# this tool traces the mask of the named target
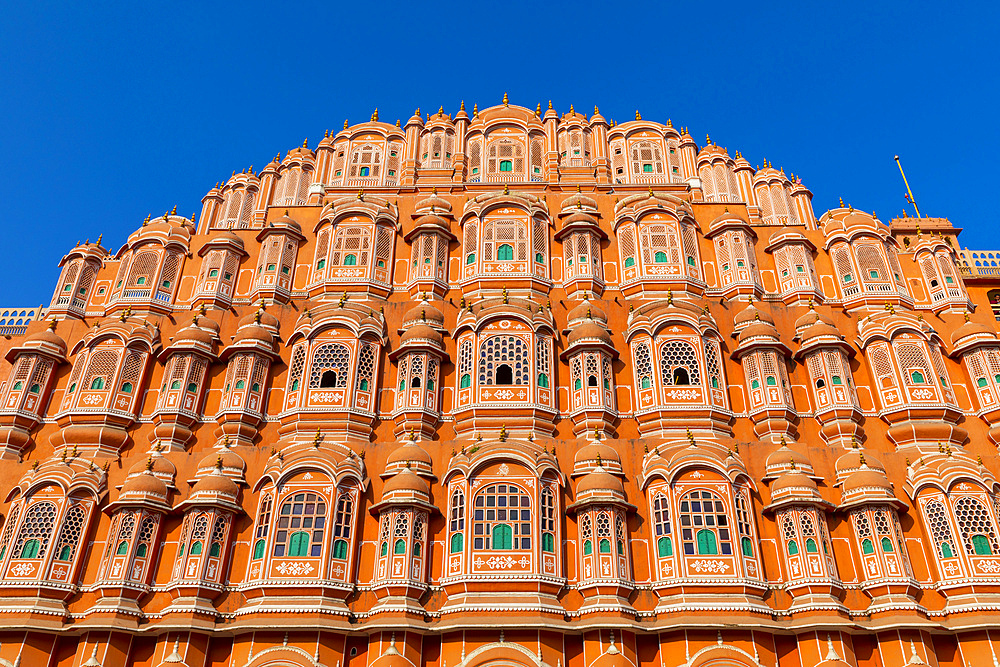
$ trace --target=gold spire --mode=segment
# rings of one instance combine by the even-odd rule
[[[535,114],[538,118],[541,114],[541,105],[539,102],[536,106]]]
[[[510,105],[509,104],[509,100],[508,93],[504,91],[502,103],[505,107]]]
[[[639,110],[636,110],[635,113],[635,120],[642,120]]]
[[[375,108],[371,118],[371,122],[377,122],[379,119],[378,110],[379,109]]]

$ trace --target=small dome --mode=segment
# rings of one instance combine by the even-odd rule
[[[578,483],[576,488],[576,492],[578,496],[588,492],[609,491],[624,495],[624,487],[622,481],[617,477],[607,472],[602,468],[600,468],[583,476]]]
[[[440,328],[444,328],[444,316],[441,310],[430,302],[426,301],[422,301],[416,305],[405,313],[402,322],[403,328],[415,323],[421,323],[431,327]]]
[[[595,441],[578,449],[574,457],[575,464],[600,460],[602,463],[609,462],[620,463],[620,457],[618,453],[615,449],[601,441]]]
[[[794,326],[796,331],[800,331],[820,321],[824,321],[818,312],[811,308],[804,314],[795,320]]]
[[[839,457],[835,464],[835,468],[838,478],[842,478],[843,476],[866,467],[877,470],[884,471],[884,467],[882,463],[870,453],[854,447]]]
[[[436,194],[430,196],[421,200],[416,203],[415,210],[420,211],[429,211],[433,207],[434,210],[446,213],[452,212],[452,206],[450,202]],[[448,226],[448,222],[441,219],[444,225]]]
[[[443,337],[441,333],[433,329],[429,326],[421,324],[410,326],[401,337],[401,344],[416,342],[430,341],[439,346],[443,346]]]
[[[762,321],[754,321],[741,329],[737,340],[741,343],[749,339],[757,337],[768,337],[777,340],[779,336],[778,332],[773,325]]]
[[[954,330],[951,336],[951,341],[954,346],[964,339],[968,338],[984,336],[993,338],[997,337],[996,333],[989,327],[980,323],[969,321],[966,322]]]
[[[818,491],[818,486],[815,481],[805,474],[797,470],[787,472],[781,475],[774,483],[771,488],[771,494],[773,498],[779,495],[800,492],[804,490],[813,492]]]
[[[205,494],[226,496],[235,499],[239,492],[239,487],[228,477],[218,471],[205,476],[197,481],[192,489],[192,497]]]
[[[791,468],[800,468],[813,469],[807,456],[794,450],[786,444],[784,444],[769,455],[766,460],[765,467],[770,472],[772,469],[783,470]]]
[[[398,492],[406,492],[427,497],[429,496],[429,486],[426,481],[409,469],[405,468],[385,482],[383,489],[383,496]]]
[[[600,341],[609,345],[613,345],[612,338],[606,329],[592,321],[588,321],[574,327],[570,332],[568,336],[568,344],[573,345],[579,342]]]
[[[238,328],[251,325],[259,325],[274,332],[278,331],[280,322],[276,316],[272,315],[262,308],[259,309],[241,318],[238,323]]]
[[[198,464],[198,470],[199,474],[203,474],[207,471],[214,469],[220,469],[220,463],[222,471],[235,472],[242,475],[247,465],[241,456],[227,447],[222,447],[207,454]]]
[[[25,338],[22,345],[26,347],[45,347],[56,348],[62,356],[66,354],[68,348],[66,342],[50,328],[44,330],[31,335]]]
[[[197,325],[192,324],[179,331],[176,335],[172,343],[174,345],[192,345],[211,348],[215,340],[215,336],[210,330],[204,329]],[[202,318],[198,318],[199,324]]]
[[[860,470],[851,473],[845,480],[843,486],[843,492],[845,496],[854,493],[861,493],[867,491],[884,492],[889,495],[892,495],[892,488],[884,472],[863,466]]]
[[[127,477],[131,478],[138,476],[144,475],[148,472],[162,478],[163,477],[172,478],[176,471],[174,464],[157,452],[131,465],[129,469]]]
[[[413,463],[422,463],[429,466],[433,463],[430,454],[414,441],[408,441],[403,446],[399,447],[389,454],[385,465],[410,462]]]
[[[843,337],[840,331],[831,325],[822,320],[820,320],[808,327],[802,332],[801,339],[803,343],[807,341],[821,337],[825,337],[832,336],[839,339]]]
[[[588,225],[597,225],[598,223],[596,218],[591,214],[587,213],[582,210],[571,212],[563,222],[563,228],[573,225],[587,224]]]
[[[234,343],[247,342],[261,342],[267,345],[273,345],[273,336],[268,330],[260,326],[254,325],[241,327],[235,336]]]
[[[608,321],[606,313],[600,308],[591,303],[588,299],[584,299],[581,303],[569,311],[568,316],[568,322],[571,326],[576,323],[583,322],[589,320],[598,320],[604,323]]]
[[[119,498],[124,498],[128,496],[151,495],[164,499],[167,494],[167,486],[163,481],[150,472],[144,472],[144,473],[136,475],[126,480],[121,489]]]
[[[709,227],[709,231],[717,230],[718,229],[731,224],[744,225],[748,225],[750,224],[737,214],[727,210],[713,220]]]
[[[739,329],[755,321],[760,321],[773,326],[774,322],[773,318],[767,311],[763,311],[757,308],[755,304],[751,302],[734,317],[734,327]]]
[[[276,227],[287,227],[297,232],[301,233],[301,225],[288,215],[288,211],[286,208],[284,215],[271,223],[271,226]]]

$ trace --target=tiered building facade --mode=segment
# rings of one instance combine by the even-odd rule
[[[0,665],[246,667],[604,667],[996,665],[1000,633],[1000,337],[991,305],[1000,293],[993,254],[959,251],[956,229],[946,219],[901,218],[886,222],[844,205],[816,216],[803,182],[663,123],[513,106],[499,106],[353,125],[210,189],[199,215],[148,217],[117,251],[89,241],[69,251],[45,316],[7,337],[0,375],[0,513]]]

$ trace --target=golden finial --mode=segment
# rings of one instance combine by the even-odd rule
[[[712,142],[709,135],[707,133],[706,136],[706,145],[711,145],[712,143]]]
[[[461,100],[460,105],[460,111],[465,111],[465,109],[464,100]]]
[[[259,324],[261,320],[261,311],[258,310],[254,315],[254,323]]]
[[[536,106],[535,114],[536,116],[537,117],[541,115],[541,105],[539,102]]]
[[[571,104],[570,110],[570,114],[576,115],[575,114],[575,109],[573,104]]]
[[[673,305],[673,298],[672,289],[668,289],[667,296],[667,304],[671,306]]]
[[[505,182],[503,194],[508,195],[509,193],[509,188],[507,184]]]
[[[508,304],[509,302],[508,297],[508,293],[506,287],[507,286],[504,286],[502,292],[502,299],[504,304]]]
[[[396,119],[395,124],[396,127],[401,127],[401,123],[400,119]]]
[[[502,424],[499,436],[499,440],[502,442],[505,442],[507,438],[506,425],[504,424],[506,423]]]
[[[502,102],[505,107],[510,105],[509,104],[509,100],[507,92],[504,92]]]
[[[549,110],[553,109],[553,106],[551,98],[548,102],[548,108]]]
[[[438,117],[443,116],[443,105],[438,107],[440,108],[439,109],[437,113]]]
[[[964,314],[964,321],[968,323],[970,320],[970,315],[968,311],[967,310]]]
[[[841,196],[839,199],[839,207],[841,208],[845,207],[844,206],[843,198]]]
[[[149,456],[145,465],[145,470],[147,471],[151,471],[153,467],[153,461],[152,456]]]
[[[473,116],[474,118],[478,116],[478,107],[477,103],[474,103],[473,114]]]
[[[639,110],[636,110],[635,113],[635,120],[640,121],[638,120],[642,120]]]
[[[669,118],[667,122],[667,127],[673,128],[671,127],[673,127],[671,118],[670,120]]]
[[[595,426],[594,433],[594,438],[596,441],[600,441],[601,437],[601,433],[600,432],[599,427]],[[597,456],[600,456],[599,452]]]
[[[364,193],[363,189],[359,190],[359,191],[357,195],[357,199],[361,201],[364,201]]]
[[[345,119],[343,124],[343,128],[344,130],[348,129],[349,125],[349,123],[348,119]]]
[[[372,115],[371,120],[373,122],[377,122],[379,119],[378,110],[376,107]]]

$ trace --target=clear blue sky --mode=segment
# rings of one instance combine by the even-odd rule
[[[700,143],[706,135],[757,165],[765,159],[804,178],[819,213],[844,200],[887,219],[902,212],[904,190],[892,155],[900,154],[922,211],[964,227],[963,246],[997,249],[994,159],[1000,146],[998,57],[995,48],[1000,12],[996,3],[730,3],[522,2],[413,3],[372,2],[164,3],[5,3],[0,21],[0,224],[7,233],[0,249],[0,306],[48,304],[57,275],[56,263],[76,241],[104,234],[105,245],[116,250],[148,213],[200,211],[200,199],[213,184],[252,164],[258,170],[278,152],[285,153],[308,137],[314,147],[326,129],[366,120],[377,106],[382,120],[407,119],[415,109],[456,111],[460,100],[488,107],[508,91],[512,102],[531,107],[552,100],[558,111],[599,109],[607,117],[627,121],[638,107],[646,118],[686,125]]]

